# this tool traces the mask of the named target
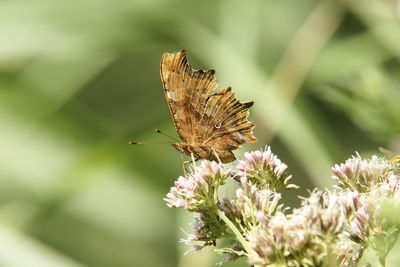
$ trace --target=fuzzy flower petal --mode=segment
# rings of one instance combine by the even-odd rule
[[[288,184],[288,183],[292,176],[286,173],[287,165],[280,160],[276,155],[272,153],[270,146],[268,146],[265,151],[258,150],[251,152],[246,152],[244,155],[244,160],[240,160],[237,165],[237,169],[239,170],[239,177],[246,177],[249,183],[255,185],[260,188],[267,188],[273,190],[289,189],[294,188],[298,188],[297,186],[292,184]]]
[[[224,180],[229,176],[229,171],[224,169],[223,164],[209,161],[203,161],[199,166],[194,168],[192,172],[186,177],[181,176],[175,181],[174,185],[164,199],[169,207],[183,208],[192,211],[200,211],[207,210],[210,205],[216,205],[215,192],[219,185],[223,184]]]
[[[358,154],[349,159],[344,163],[335,165],[332,169],[333,173],[335,174],[332,178],[338,182],[338,186],[343,189],[349,189],[353,191],[364,192],[369,192],[372,186],[376,184],[380,183],[386,180],[386,176],[391,172],[393,166],[390,161],[384,158],[378,157],[374,155],[371,159],[366,160],[361,158],[362,157]]]
[[[308,266],[308,261],[315,263],[321,264],[326,256],[330,251],[327,249],[332,241],[338,240],[340,234],[344,223],[339,205],[338,197],[331,193],[323,193],[315,189],[308,198],[304,198],[301,207],[295,210],[290,214],[285,214],[278,211],[275,215],[268,218],[258,215],[260,224],[253,228],[248,236],[250,244],[256,253],[249,258],[250,263],[265,266]]]

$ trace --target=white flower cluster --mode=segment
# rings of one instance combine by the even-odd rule
[[[364,192],[368,191],[371,186],[378,183],[386,181],[387,177],[387,173],[393,168],[393,164],[385,158],[374,155],[371,159],[362,159],[360,155],[358,154],[349,159],[344,163],[335,165],[332,170],[335,175],[333,177],[337,182],[339,187],[343,189],[357,190],[359,192]]]
[[[297,186],[292,184],[287,184],[292,177],[292,175],[289,175],[285,172],[288,166],[279,159],[271,150],[270,145],[264,150],[259,150],[251,152],[246,152],[244,155],[245,160],[240,160],[236,167],[239,171],[239,177],[246,177],[249,184],[255,185],[260,188],[265,188],[267,187],[272,190],[293,189],[298,188]]]
[[[298,187],[288,183],[292,176],[286,173],[287,165],[282,162],[272,153],[271,148],[264,150],[245,153],[244,158],[236,164],[227,168],[220,163],[204,161],[185,177],[179,177],[165,199],[169,207],[183,208],[197,213],[194,233],[189,235],[189,241],[201,241],[206,242],[194,248],[200,249],[207,245],[216,245],[217,239],[226,238],[228,246],[215,250],[220,253],[228,254],[230,260],[247,255],[249,263],[257,267],[288,266],[339,266],[356,267],[366,249],[371,248],[378,254],[380,262],[384,262],[387,254],[392,248],[400,231],[400,225],[387,220],[383,211],[386,204],[400,208],[400,167],[383,157],[374,156],[370,159],[362,159],[359,154],[332,168],[337,185],[335,191],[313,190],[308,198],[303,198],[299,208],[292,209],[279,203],[282,196],[279,191]],[[230,176],[239,186],[233,199],[219,199],[218,190]]]
[[[169,207],[183,208],[192,211],[200,211],[205,209],[207,210],[210,205],[217,204],[212,202],[214,201],[214,195],[219,185],[223,183],[225,179],[229,176],[229,172],[223,167],[222,163],[219,163],[207,161],[202,161],[200,166],[196,167],[187,177],[180,176],[175,182],[175,186],[170,189],[170,191],[164,199]]]
[[[330,252],[330,244],[338,240],[344,223],[341,211],[338,204],[338,200],[336,196],[332,194],[314,190],[308,198],[304,198],[301,207],[288,214],[282,212],[278,212],[272,216],[261,221],[258,226],[253,228],[249,236],[249,241],[252,247],[257,252],[254,256],[249,258],[250,263],[260,266],[320,266],[325,260]]]

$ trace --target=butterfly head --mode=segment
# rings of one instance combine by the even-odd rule
[[[180,143],[175,143],[171,144],[172,146],[180,152],[184,154],[190,155],[191,151],[189,147],[191,146],[189,145],[188,144],[179,142]]]

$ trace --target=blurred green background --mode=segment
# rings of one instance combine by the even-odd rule
[[[255,105],[251,110],[251,120],[256,123],[257,145],[245,145],[236,155],[241,158],[243,151],[272,145],[272,150],[287,164],[294,177],[292,181],[303,188],[285,195],[289,204],[297,203],[297,195],[307,195],[306,190],[315,187],[330,187],[330,166],[342,162],[357,150],[363,155],[375,154],[379,146],[400,152],[400,3],[396,0],[301,1],[285,0],[217,0],[190,1],[176,0],[90,0],[82,1],[52,0],[1,0],[0,7],[0,266],[11,267],[133,266],[194,267],[212,266],[224,259],[207,250],[183,255],[190,248],[178,241],[190,230],[191,214],[167,208],[162,199],[182,171],[181,155],[168,145],[128,146],[128,141],[166,141],[165,137],[155,134],[154,128],[175,135],[159,76],[159,61],[162,53],[187,49],[190,63],[196,68],[216,69],[221,87],[232,86],[240,100],[255,100]],[[244,260],[224,266],[246,266]]]

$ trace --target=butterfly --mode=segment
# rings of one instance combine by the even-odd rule
[[[236,99],[231,87],[223,88],[216,91],[218,83],[214,70],[195,70],[188,64],[185,50],[173,53],[163,53],[160,65],[160,74],[166,98],[176,130],[182,141],[171,145],[180,152],[198,159],[203,159],[225,163],[233,162],[236,159],[232,151],[239,148],[241,144],[251,144],[256,143],[256,139],[252,131],[255,125],[247,120],[249,113],[248,109],[253,105],[253,101],[241,102]]]

